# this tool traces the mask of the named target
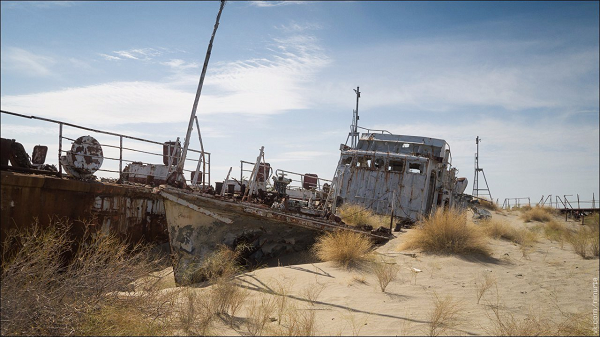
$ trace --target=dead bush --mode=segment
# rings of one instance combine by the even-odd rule
[[[353,226],[357,226],[368,225],[374,228],[379,228],[380,226],[384,226],[389,225],[389,218],[387,219],[379,215],[373,213],[373,211],[364,207],[360,205],[354,204],[344,204],[337,209],[341,218],[346,224]]]
[[[478,304],[479,304],[481,299],[487,290],[488,290],[493,286],[497,284],[496,278],[486,272],[476,281],[477,305]]]
[[[247,248],[245,245],[240,245],[234,250],[224,245],[219,245],[216,250],[204,258],[200,267],[193,271],[190,279],[192,283],[197,283],[207,281],[214,283],[221,279],[225,279],[230,278],[240,273],[243,269],[238,261],[243,250]]]
[[[140,245],[130,248],[127,243],[114,236],[87,232],[78,242],[73,242],[68,236],[71,225],[67,219],[54,219],[47,228],[41,229],[36,223],[29,228],[17,230],[8,233],[3,243],[1,293],[1,334],[55,335],[115,333],[122,334],[152,334],[161,322],[157,317],[163,317],[168,310],[166,302],[156,301],[155,293],[146,291],[144,296],[120,296],[131,289],[131,283],[157,269],[160,261],[152,261],[149,247]],[[122,325],[106,331],[106,321]],[[140,323],[150,329],[140,331]],[[72,252],[73,243],[77,243],[78,249]],[[150,289],[152,285],[148,283],[146,290]],[[68,253],[73,257],[67,260]]]
[[[429,322],[428,333],[429,336],[438,336],[450,329],[454,329],[458,326],[461,312],[464,310],[459,302],[454,300],[450,294],[441,299],[434,291],[433,296],[433,309],[429,312],[428,317]]]
[[[581,226],[577,231],[569,236],[568,240],[573,247],[576,253],[582,257],[587,258],[598,257],[599,253],[599,236],[600,234],[597,227],[596,228],[589,226]]]
[[[550,208],[537,206],[525,211],[521,214],[521,218],[526,222],[536,221],[543,222],[547,222],[553,219],[553,215],[554,215],[556,211]]]
[[[373,246],[369,238],[364,234],[348,231],[338,230],[340,231],[328,232],[316,239],[316,243],[313,246],[313,252],[321,261],[332,261],[345,268],[362,263],[368,260],[368,255],[371,251]]]
[[[484,208],[493,211],[499,211],[500,209],[494,202],[489,200],[483,199],[478,199],[479,205]]]
[[[275,311],[277,306],[276,302],[272,296],[268,295],[262,295],[261,297],[253,300],[250,303],[247,314],[248,320],[246,327],[250,335],[253,336],[261,335],[265,330],[268,326],[266,325],[271,322],[271,318]]]
[[[398,248],[399,250],[412,249],[420,249],[426,252],[446,254],[465,254],[474,253],[486,255],[490,255],[485,233],[473,224],[467,223],[466,211],[460,211],[452,208],[445,211],[439,208],[434,214],[419,222],[413,230],[405,235],[405,240]]]
[[[400,269],[398,265],[394,262],[389,262],[382,258],[381,258],[374,261],[371,268],[373,272],[376,276],[378,280],[381,291],[384,292],[386,288],[391,281],[395,280]]]

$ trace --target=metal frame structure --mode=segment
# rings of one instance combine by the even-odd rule
[[[63,151],[63,139],[73,141],[74,139],[64,136],[63,133],[64,126],[65,126],[111,136],[119,137],[119,146],[105,143],[100,146],[119,149],[119,158],[103,157],[103,159],[115,161],[119,161],[119,171],[114,170],[100,169],[98,171],[118,173],[120,178],[123,174],[123,163],[132,163],[141,161],[129,160],[124,158],[124,151],[127,151],[163,157],[163,153],[155,153],[127,147],[123,147],[123,139],[129,139],[142,142],[163,146],[163,143],[126,135],[122,134],[95,129],[51,119],[34,116],[29,116],[17,113],[1,110],[1,113],[28,119],[38,120],[58,124],[59,126],[58,149],[58,164],[59,176],[62,176],[63,172],[60,162],[60,157],[68,151]],[[204,185],[210,185],[211,181],[210,170],[210,153],[193,149],[187,151],[198,153],[201,158],[197,159],[186,158],[187,162],[202,162],[205,168],[202,172],[203,177],[202,181]],[[156,163],[141,162],[143,164],[152,165]],[[195,172],[191,170],[183,170],[186,172]],[[198,175],[198,165],[195,173]],[[175,156],[169,156],[171,160]],[[201,160],[205,157],[206,161]]]

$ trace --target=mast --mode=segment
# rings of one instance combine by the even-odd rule
[[[358,140],[359,133],[357,131],[357,126],[359,118],[358,111],[358,106],[360,95],[359,87],[355,88],[357,89],[353,89],[356,94],[356,109],[353,110],[353,115],[352,124],[350,128],[350,132],[347,139],[346,144],[347,144],[349,138],[351,142],[351,145],[350,143],[351,148],[356,148]]]
[[[177,168],[174,173],[176,176],[175,180],[181,183],[186,180],[183,176],[183,169],[191,136],[192,131],[197,109],[198,102],[200,97],[207,68],[211,53],[213,43],[215,35],[219,25],[219,21],[221,16],[222,11],[226,2],[225,0],[221,0],[220,8],[218,13],[211,38],[208,47],[196,94],[190,118],[185,139],[182,153],[181,158],[178,162]]]

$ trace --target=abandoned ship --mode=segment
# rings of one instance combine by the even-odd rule
[[[302,174],[280,169],[274,170],[266,160],[263,146],[254,162],[240,160],[240,181],[228,174],[224,181],[211,186],[210,153],[204,151],[196,110],[210,53],[223,6],[222,2],[207,53],[183,146],[178,141],[157,142],[39,117],[2,110],[2,114],[58,124],[58,168],[44,163],[49,147],[40,145],[35,147],[31,157],[17,140],[2,138],[1,232],[36,221],[45,224],[53,216],[81,219],[93,218],[98,231],[118,233],[133,240],[144,240],[168,244],[173,259],[175,279],[178,284],[189,283],[195,270],[202,264],[203,259],[221,244],[234,248],[243,244],[250,247],[245,257],[248,264],[257,264],[308,249],[319,232],[341,230],[364,233],[377,241],[386,241],[393,237],[393,224],[411,223],[441,207],[453,207],[463,199],[468,180],[456,177],[457,170],[452,167],[450,147],[444,140],[417,136],[395,135],[383,130],[370,130],[358,135],[358,103],[361,93],[356,89],[356,106],[348,139],[340,147],[340,158],[332,180],[327,180],[310,173]],[[347,226],[337,214],[337,208],[345,203],[362,205],[378,214],[390,216],[390,226],[377,228]],[[123,155],[140,153],[162,157],[162,164],[129,159]],[[123,140],[141,142],[157,149],[153,152],[123,146]],[[189,148],[194,122],[198,133],[200,151]],[[118,180],[99,179],[94,175],[101,172],[118,173]],[[88,133],[112,137],[113,141],[102,144]],[[118,164],[118,170],[101,169],[105,160]],[[63,128],[89,135],[68,137],[63,132]],[[70,150],[63,149],[63,140],[72,141]],[[185,170],[185,163],[195,162],[195,169]],[[105,155],[102,147],[113,150],[114,156]],[[243,172],[250,172],[249,179],[244,179]],[[244,170],[244,164],[252,168]]]

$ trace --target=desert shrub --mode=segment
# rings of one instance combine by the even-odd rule
[[[327,285],[316,282],[315,284],[311,284],[304,289],[303,292],[304,298],[311,304],[309,305],[314,305],[320,295],[325,288],[326,286]]]
[[[521,214],[521,218],[526,222],[536,221],[543,222],[547,222],[552,220],[556,210],[550,208],[537,206],[525,211]]]
[[[373,245],[369,238],[363,234],[349,231],[339,230],[338,231],[328,232],[316,239],[316,242],[313,246],[313,252],[321,261],[332,261],[345,268],[368,261],[368,254],[372,251]]]
[[[575,233],[571,234],[568,238],[569,243],[573,246],[574,249],[577,254],[584,258],[598,257],[599,251],[599,234],[598,227],[585,226],[581,226]]]
[[[429,323],[428,330],[428,336],[438,336],[450,329],[453,329],[457,327],[459,322],[461,312],[464,310],[459,302],[454,300],[450,294],[441,299],[434,291],[433,298],[433,307],[428,316]]]
[[[489,200],[483,199],[478,199],[479,205],[483,208],[493,211],[499,211],[500,209],[494,202]]]
[[[381,226],[389,226],[389,220],[382,216],[374,214],[372,210],[366,208],[360,205],[354,204],[343,204],[338,210],[341,218],[345,223],[352,226],[356,226],[367,225],[377,228]]]
[[[518,244],[522,246],[533,246],[537,240],[537,234],[534,232],[526,228],[517,229],[512,226],[504,221],[490,220],[486,220],[481,223],[484,232],[490,237],[496,239],[502,239],[510,241]]]
[[[177,327],[187,333],[194,335],[207,335],[214,324],[216,316],[214,314],[213,305],[211,302],[211,295],[207,296],[205,293],[200,294],[198,289],[192,288],[186,288],[183,292],[183,297],[176,312],[180,325]]]
[[[477,300],[477,304],[479,304],[481,299],[487,290],[488,290],[493,286],[497,284],[497,282],[496,278],[491,275],[487,273],[484,273],[481,278],[477,280],[476,285]]]
[[[438,209],[435,213],[421,221],[417,225],[413,230],[405,235],[405,240],[398,248],[399,250],[410,249],[420,249],[424,251],[432,253],[453,254],[462,254],[475,253],[489,255],[489,250],[485,233],[474,225],[467,222],[466,212],[452,208],[447,210]]]
[[[204,281],[216,282],[222,278],[230,278],[240,273],[243,269],[238,261],[243,250],[247,248],[247,246],[243,245],[238,246],[235,250],[233,250],[224,245],[219,245],[215,251],[205,257],[200,267],[193,271],[191,278],[191,283],[196,283]]]
[[[484,220],[480,222],[480,224],[486,234],[490,237],[496,239],[501,239],[511,240],[514,236],[514,229],[507,222],[491,219],[487,219],[489,220]]]
[[[276,309],[277,304],[273,297],[268,295],[263,295],[259,298],[253,299],[250,303],[247,314],[248,320],[246,327],[248,332],[251,336],[255,336],[260,335],[264,332],[267,327],[267,323],[271,322],[271,318]]]
[[[8,232],[3,243],[1,291],[1,334],[52,335],[93,334],[150,334],[156,332],[160,321],[152,318],[166,315],[168,298],[157,300],[157,292],[152,292],[152,282],[141,286],[145,290],[141,296],[120,296],[121,292],[129,290],[133,281],[148,275],[159,266],[160,261],[151,260],[150,247],[139,245],[132,248],[125,242],[112,235],[86,232],[80,240],[73,241],[68,235],[71,224],[67,219],[54,219],[48,227],[43,229],[36,224],[31,227]],[[74,252],[72,247],[78,247]]]
[[[529,205],[525,205],[521,206],[513,206],[511,210],[517,210],[523,212],[531,210],[533,208]]]
[[[314,310],[306,310],[299,308],[293,303],[285,308],[284,312],[280,314],[278,321],[280,321],[278,325],[269,329],[266,329],[270,336],[314,336],[316,331],[315,320],[316,315]]]
[[[382,258],[374,261],[371,268],[378,280],[381,291],[384,292],[386,288],[390,282],[396,279],[399,270],[399,266],[394,263],[396,262],[388,262]]]

